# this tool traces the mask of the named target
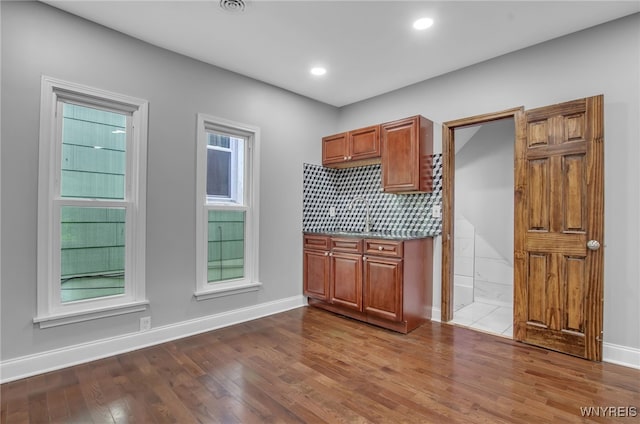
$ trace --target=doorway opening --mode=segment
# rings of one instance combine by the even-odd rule
[[[455,212],[453,221],[454,235],[453,319],[452,323],[511,338],[513,333],[513,308],[514,172],[514,154],[515,124],[513,116],[486,123],[454,129],[455,168],[454,173],[454,194]]]
[[[443,209],[441,321],[455,323],[511,337],[513,318],[513,255],[514,225],[513,200],[514,184],[513,173],[515,140],[519,132],[516,126],[524,109],[520,107],[499,112],[443,123]],[[461,186],[457,185],[456,178],[460,179]],[[457,285],[455,276],[458,271]]]

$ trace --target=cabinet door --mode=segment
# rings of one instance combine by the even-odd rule
[[[343,133],[325,137],[322,140],[322,161],[323,165],[346,162],[349,154],[348,143],[348,133]]]
[[[349,160],[358,160],[370,158],[375,158],[380,156],[380,126],[376,125],[349,132],[349,145],[350,147]]]
[[[382,160],[382,171],[383,187],[385,191],[409,191],[417,189],[416,178],[418,171],[417,167],[418,145],[416,123],[414,119],[408,119],[388,124],[383,125],[382,130],[382,138],[384,154]]]
[[[384,192],[427,192],[432,190],[432,182],[433,123],[421,116],[409,118],[381,125],[382,163],[382,184]]]
[[[393,321],[400,322],[403,318],[403,264],[401,259],[393,258],[387,258],[367,256],[364,260],[364,309],[367,314]]]
[[[363,311],[362,296],[362,256],[358,254],[338,253],[333,252],[331,256],[331,302],[334,304],[359,311]]]
[[[330,260],[328,251],[309,250],[305,249],[303,252],[303,291],[305,295],[316,299],[328,301],[330,297],[329,293],[330,287],[329,281],[330,275]]]

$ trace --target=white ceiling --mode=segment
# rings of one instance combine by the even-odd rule
[[[73,0],[69,1],[46,0],[48,4],[153,44],[335,106],[343,106],[542,42],[640,11],[640,1],[330,1],[285,1],[247,0],[244,12],[223,11],[219,6],[220,0],[176,1]],[[436,21],[430,29],[418,33],[412,27],[413,20],[427,15]],[[329,70],[322,78],[310,75],[309,68],[321,64]]]

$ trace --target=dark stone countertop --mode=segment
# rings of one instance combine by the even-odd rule
[[[330,230],[314,230],[312,231],[302,231],[306,234],[312,234],[325,235],[333,237],[341,237],[378,239],[397,240],[408,240],[433,237],[439,234],[429,233],[430,232],[408,231],[399,230],[389,231],[372,231],[368,232],[358,231]]]

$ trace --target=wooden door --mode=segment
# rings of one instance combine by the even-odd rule
[[[514,339],[593,360],[602,360],[602,338],[603,248],[595,244],[603,244],[603,96],[598,96],[526,111],[516,144],[515,204],[514,325]]]
[[[307,296],[321,300],[328,301],[330,297],[329,291],[330,267],[329,252],[307,249],[303,249],[303,293]]]
[[[364,310],[369,314],[388,320],[400,322],[403,318],[403,307],[402,303],[403,297],[403,283],[402,260],[397,258],[389,258],[370,256],[364,257]]]
[[[362,254],[340,253],[333,252],[330,254],[331,260],[331,303],[362,312],[363,308],[362,303]]]

